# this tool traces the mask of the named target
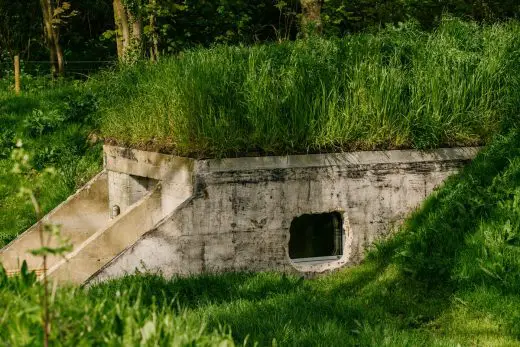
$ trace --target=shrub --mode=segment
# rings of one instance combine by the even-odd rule
[[[60,111],[55,109],[48,111],[44,111],[40,109],[34,109],[30,117],[27,117],[24,121],[24,128],[28,135],[32,137],[39,136],[54,130],[58,128],[65,119],[63,115]]]
[[[2,128],[4,129],[0,129],[0,159],[6,158],[9,157],[9,156],[11,152],[14,147],[15,141],[15,133],[13,129],[7,128]]]

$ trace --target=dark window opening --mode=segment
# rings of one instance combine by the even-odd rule
[[[292,260],[299,261],[328,260],[338,259],[343,253],[343,246],[342,241],[343,237],[342,218],[341,214],[337,212],[332,213],[312,214],[306,214],[298,217],[293,220],[290,227],[289,255]]]

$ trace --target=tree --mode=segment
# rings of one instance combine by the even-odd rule
[[[63,2],[60,0],[40,0],[41,9],[42,9],[44,29],[44,37],[50,54],[51,70],[54,76],[59,75],[63,75],[64,71],[64,64],[63,51],[60,42],[60,27],[67,21],[65,20],[77,14],[77,12],[71,10],[71,6],[69,2]]]
[[[316,34],[321,34],[323,30],[323,26],[321,16],[321,11],[323,4],[324,0],[300,0],[301,4],[302,13],[301,18],[301,30],[305,36]]]
[[[37,46],[41,39],[41,23],[39,17],[41,15],[38,0],[28,0],[23,2],[6,0],[0,0],[0,64],[5,63],[12,69],[12,60],[13,56],[18,55],[28,60],[33,51],[38,51],[41,47]],[[3,70],[0,66],[0,78]]]
[[[116,30],[116,39],[118,56],[120,61],[130,63],[140,58],[143,54],[143,30],[141,10],[141,5],[138,1],[126,0],[113,0],[114,19]]]

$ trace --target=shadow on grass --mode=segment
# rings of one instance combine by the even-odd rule
[[[30,113],[33,109],[38,108],[40,104],[38,100],[34,97],[18,96],[10,95],[0,99],[0,114],[4,115],[9,114],[19,115],[24,114]]]
[[[462,268],[475,268],[477,259],[464,259],[465,251],[470,245],[469,240],[481,231],[486,223],[495,222],[506,223],[500,215],[503,204],[516,199],[520,185],[520,134],[515,131],[504,137],[497,139],[476,158],[461,174],[451,177],[444,186],[429,198],[422,207],[407,220],[401,232],[388,244],[395,248],[394,252],[402,270],[408,272],[421,281],[435,285],[453,281],[467,280],[466,275],[461,272]],[[519,215],[520,210],[512,209],[511,214]],[[519,264],[514,264],[516,268]]]

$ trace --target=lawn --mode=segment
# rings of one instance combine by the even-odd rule
[[[90,91],[80,85],[67,81],[53,83],[40,79],[28,79],[23,81],[27,89],[21,96],[15,96],[5,83],[0,85],[0,119],[0,248],[36,221],[32,207],[26,200],[18,195],[19,187],[22,183],[19,177],[11,173],[14,164],[10,159],[11,152],[19,138],[23,141],[24,148],[32,155],[32,164],[35,169],[33,176],[37,176],[44,167],[55,167],[59,174],[51,181],[43,183],[44,187],[37,192],[41,204],[45,212],[49,211],[69,196],[77,188],[81,186],[101,169],[101,143],[93,143],[87,139],[96,127],[92,114],[97,107],[97,103]]]

